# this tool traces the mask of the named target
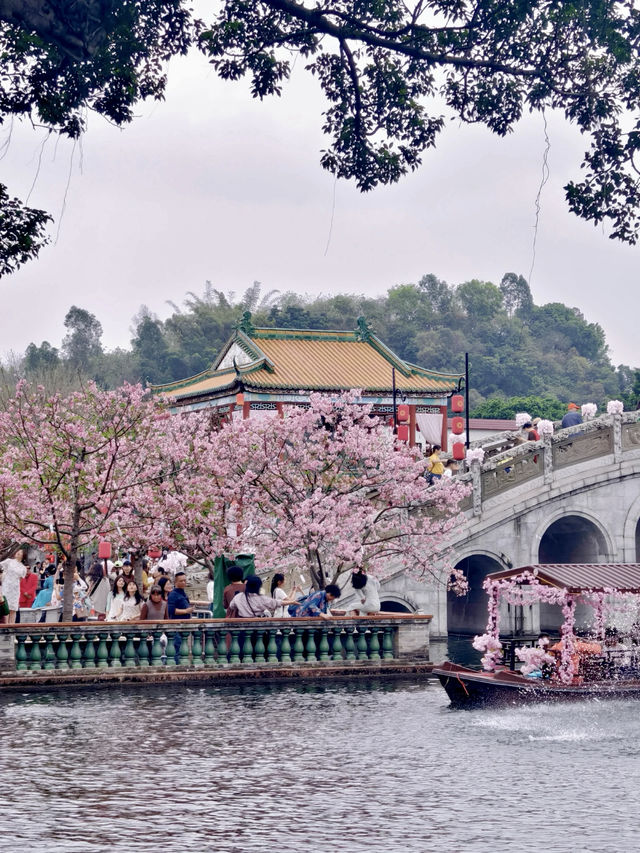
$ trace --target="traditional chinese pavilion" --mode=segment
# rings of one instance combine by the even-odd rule
[[[224,414],[247,417],[272,411],[283,416],[287,406],[304,406],[312,392],[330,393],[361,388],[363,403],[370,403],[377,414],[393,417],[393,383],[392,372],[395,367],[396,401],[407,415],[408,441],[415,445],[417,428],[425,440],[447,448],[447,401],[460,387],[462,375],[437,373],[404,361],[375,336],[363,318],[358,319],[358,328],[354,331],[303,330],[254,327],[247,311],[235,331],[209,369],[190,378],[152,387],[153,392],[165,394],[173,401],[174,411],[213,408]]]

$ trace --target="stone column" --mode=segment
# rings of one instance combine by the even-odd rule
[[[16,667],[15,656],[15,636],[14,632],[3,628],[0,632],[0,672],[15,671]]]
[[[396,656],[400,658],[414,658],[429,659],[429,642],[431,615],[408,617],[398,624]]]

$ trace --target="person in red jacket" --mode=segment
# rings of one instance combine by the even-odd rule
[[[31,566],[26,564],[26,576],[20,579],[20,587],[19,608],[31,608],[36,596],[39,580],[38,575],[34,573]]]

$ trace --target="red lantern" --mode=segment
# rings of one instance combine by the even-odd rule
[[[465,445],[461,442],[453,442],[452,454],[454,459],[458,461],[463,460],[465,455]]]
[[[409,412],[409,406],[406,404],[401,404],[397,406],[397,420],[399,423],[408,422],[410,417]]]
[[[98,559],[109,559],[111,556],[111,543],[106,541],[100,541],[98,547]]]
[[[451,411],[455,413],[464,412],[464,398],[461,394],[456,394],[451,397]]]
[[[451,428],[454,435],[459,435],[463,433],[464,429],[464,419],[458,416],[451,419]]]
[[[402,424],[397,426],[397,436],[398,440],[407,442],[409,438],[409,426],[406,424]]]

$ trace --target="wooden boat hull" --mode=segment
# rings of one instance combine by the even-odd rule
[[[531,679],[509,670],[499,670],[495,672],[483,672],[474,670],[446,661],[443,665],[434,667],[433,674],[437,676],[450,699],[453,706],[458,707],[501,706],[541,702],[575,700],[594,698],[600,699],[630,697],[640,698],[640,680],[597,682],[579,685],[564,685]]]

